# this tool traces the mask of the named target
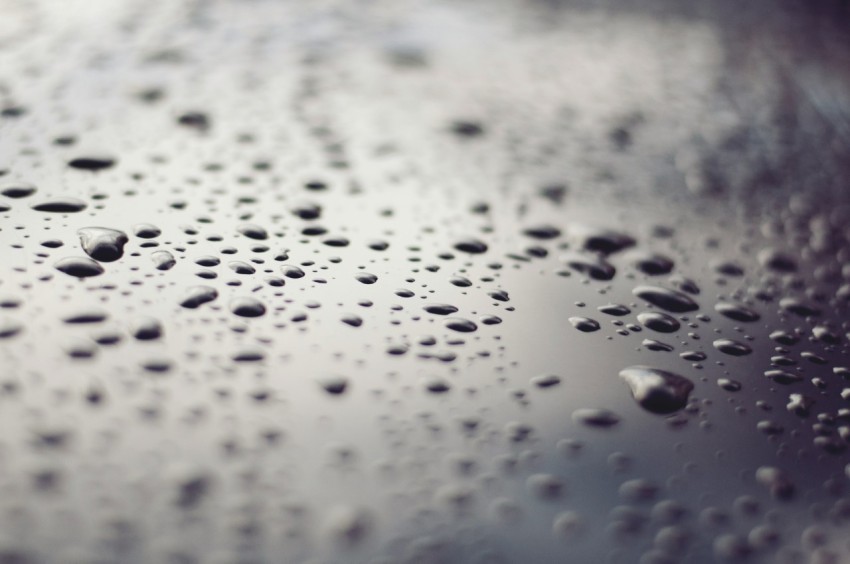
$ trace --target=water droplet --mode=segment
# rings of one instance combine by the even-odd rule
[[[472,282],[466,278],[462,276],[455,275],[450,279],[450,283],[455,286],[460,287],[468,287],[472,286]]]
[[[788,385],[800,382],[804,379],[802,375],[780,370],[769,370],[764,372],[764,376],[768,378],[772,381],[782,385]]]
[[[238,232],[246,237],[256,240],[264,240],[268,239],[268,234],[266,230],[262,227],[254,224],[241,224],[237,229]]]
[[[600,306],[596,309],[601,312],[610,315],[619,317],[627,315],[632,311],[626,306],[621,304],[608,304],[606,305]],[[637,317],[640,319],[640,316]]]
[[[637,317],[638,321],[647,328],[657,332],[666,333],[672,333],[678,331],[680,327],[679,321],[667,314],[659,312],[641,312]]]
[[[5,184],[0,190],[0,194],[6,197],[16,199],[25,198],[30,196],[36,192],[36,186],[27,183],[17,182],[19,183]]]
[[[303,278],[305,276],[305,272],[300,268],[296,266],[292,265],[281,265],[281,271],[284,276],[288,278],[295,279]]]
[[[363,284],[371,285],[377,282],[378,278],[376,275],[370,273],[364,272],[360,272],[355,275],[355,279]]]
[[[472,321],[460,318],[450,318],[446,323],[446,327],[454,331],[465,333],[473,332],[477,330],[477,325]]]
[[[587,250],[597,252],[604,254],[612,254],[620,251],[632,246],[636,243],[635,239],[627,234],[615,231],[602,229],[598,230],[590,229],[584,229],[581,246]]]
[[[431,304],[424,306],[424,310],[429,313],[439,315],[449,315],[457,312],[458,308],[452,305],[446,304]]]
[[[151,239],[156,238],[161,235],[161,230],[157,227],[151,224],[144,223],[140,224],[136,224],[133,228],[133,231],[136,236],[143,239]]]
[[[343,376],[335,375],[320,378],[319,382],[320,386],[329,394],[334,395],[342,395],[348,388],[349,384],[349,380]]]
[[[785,273],[795,272],[798,267],[796,262],[791,256],[776,249],[766,248],[758,253],[758,259],[761,265],[773,271]]]
[[[460,251],[471,254],[479,254],[484,253],[489,249],[485,242],[475,239],[466,239],[455,244],[454,248]]]
[[[60,260],[54,265],[56,269],[71,276],[81,278],[97,276],[105,272],[103,268],[100,264],[88,257],[69,257]]]
[[[296,216],[304,220],[314,220],[320,218],[322,209],[320,205],[313,203],[302,203],[291,208],[291,212]]]
[[[82,248],[89,256],[101,262],[112,262],[120,259],[123,255],[124,246],[128,241],[127,235],[121,231],[107,228],[97,227],[90,227],[78,230]]]
[[[266,313],[266,306],[260,301],[251,297],[241,297],[233,300],[230,305],[232,313],[241,317],[247,317],[251,318],[256,317],[260,317]]]
[[[86,203],[78,199],[66,197],[67,198],[59,198],[43,202],[32,206],[32,209],[43,212],[56,213],[74,213],[82,211],[88,207]]]
[[[699,308],[698,304],[685,294],[677,291],[654,286],[638,286],[633,291],[634,295],[660,308],[673,313],[683,313],[697,310]]]
[[[715,305],[715,311],[730,319],[741,322],[753,322],[760,319],[760,315],[755,311],[742,305],[726,302],[720,302]]]
[[[730,339],[718,339],[713,342],[713,346],[719,351],[732,356],[742,356],[749,355],[752,351],[751,347],[743,343]]]
[[[820,308],[797,298],[789,297],[780,300],[779,305],[782,310],[803,317],[808,317],[817,316],[821,314]]]
[[[100,323],[104,321],[108,318],[108,314],[100,310],[93,309],[89,310],[79,311],[66,316],[63,318],[63,322],[70,324],[87,324]]]
[[[620,421],[620,417],[612,411],[599,408],[582,408],[573,412],[572,417],[575,422],[593,427],[602,428],[608,428],[617,425]]]
[[[578,330],[584,332],[592,332],[596,331],[600,329],[600,324],[596,321],[590,318],[585,317],[581,317],[575,316],[568,319],[572,326]]]
[[[556,227],[549,225],[541,225],[532,227],[523,230],[523,234],[529,237],[540,240],[548,240],[556,238],[561,235],[561,231]]]
[[[0,339],[7,339],[13,337],[23,331],[23,325],[16,321],[9,319],[2,319],[0,322]]]
[[[727,378],[719,378],[717,381],[718,386],[722,389],[726,391],[733,392],[739,392],[742,388],[742,384],[735,380]]]
[[[756,474],[756,479],[758,483],[768,488],[771,495],[775,498],[785,500],[793,496],[795,489],[794,485],[788,477],[785,472],[778,468],[774,467],[762,466],[757,469]]]
[[[164,271],[170,270],[176,263],[174,256],[168,251],[161,250],[152,253],[151,258],[157,270]]]
[[[117,161],[112,157],[97,155],[98,156],[90,155],[72,159],[68,163],[69,166],[76,169],[85,170],[95,172],[113,167]]]
[[[213,301],[218,297],[218,291],[213,287],[201,285],[190,287],[186,296],[180,303],[182,307],[190,309],[195,309],[206,303]]]
[[[633,259],[633,263],[636,269],[647,275],[654,276],[670,273],[674,267],[674,263],[669,257],[655,253],[635,253]]]
[[[561,379],[559,376],[552,374],[543,374],[531,378],[531,383],[537,387],[542,388],[548,388],[553,387],[561,383]]]
[[[569,253],[561,256],[561,261],[574,270],[595,280],[607,281],[613,279],[616,273],[616,268],[600,256],[594,255],[584,255],[576,253]]]
[[[138,340],[145,341],[159,339],[163,333],[163,328],[159,321],[153,318],[146,317],[138,320],[133,324],[130,331],[131,335]]]
[[[355,327],[360,327],[363,323],[363,319],[359,316],[352,314],[346,314],[341,318],[342,322],[350,326]]]
[[[674,350],[673,346],[663,342],[653,339],[644,339],[641,344],[647,349],[653,351],[670,352]]]
[[[672,372],[646,366],[639,365],[625,368],[618,374],[629,385],[633,397],[641,407],[653,413],[660,414],[669,414],[684,408],[687,403],[689,395],[694,387],[690,380]]]

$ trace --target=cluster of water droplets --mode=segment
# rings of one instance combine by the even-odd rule
[[[850,242],[843,197],[759,199],[748,185],[728,201],[717,196],[714,167],[742,131],[714,124],[718,146],[681,148],[676,115],[715,116],[716,110],[668,93],[672,117],[654,113],[655,95],[612,101],[599,95],[643,79],[628,52],[676,24],[611,24],[603,41],[581,20],[550,36],[524,33],[521,49],[417,43],[441,10],[398,16],[414,30],[400,42],[383,19],[363,20],[343,4],[323,15],[265,5],[237,14],[215,3],[187,7],[179,16],[106,10],[101,39],[74,20],[47,17],[33,41],[1,45],[14,78],[0,84],[4,157],[0,165],[0,355],[0,416],[6,431],[0,444],[0,562],[346,562],[837,562],[846,557],[850,504],[850,364],[849,360]],[[571,43],[611,55],[598,62],[625,78],[528,90]],[[490,28],[461,7],[446,7],[475,45],[493,45],[519,21],[533,29],[549,26],[544,7],[503,8]],[[476,74],[482,59],[509,64],[526,81]],[[82,66],[55,61],[58,40],[72,47]],[[696,70],[721,80],[722,69],[702,60]],[[702,86],[672,74],[678,87],[701,93]],[[705,40],[685,27],[680,47]],[[197,45],[166,38],[198,34]],[[746,203],[745,219],[730,213]]]

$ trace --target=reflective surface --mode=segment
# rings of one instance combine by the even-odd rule
[[[0,2],[0,356],[0,562],[126,563],[433,562],[845,562],[850,514],[850,371],[848,367],[850,74],[846,3],[680,6],[671,2],[626,7],[586,2],[236,2]]]

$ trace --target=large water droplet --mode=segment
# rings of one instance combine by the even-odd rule
[[[128,237],[124,232],[113,229],[98,227],[90,227],[78,230],[82,248],[89,256],[101,262],[112,262],[120,259],[123,255],[124,245],[128,242]]]
[[[86,209],[87,205],[85,202],[75,198],[66,197],[64,198],[59,198],[43,202],[32,206],[32,209],[43,212],[56,213],[75,213]]]
[[[60,260],[54,265],[56,269],[62,272],[75,277],[82,278],[96,276],[104,273],[104,269],[100,264],[88,257],[69,257]]]
[[[634,295],[658,307],[673,313],[681,313],[693,311],[699,309],[699,305],[688,296],[682,292],[655,286],[638,286],[633,291]]]
[[[620,371],[619,375],[629,385],[633,397],[639,405],[648,411],[658,414],[670,414],[683,408],[687,403],[688,397],[694,386],[690,380],[672,372],[651,367],[638,365],[629,367]]]

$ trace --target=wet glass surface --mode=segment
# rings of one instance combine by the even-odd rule
[[[68,1],[0,0],[0,563],[254,563],[845,562],[850,560],[850,361],[848,351],[850,292],[850,16],[846,2],[709,4],[530,1]]]

